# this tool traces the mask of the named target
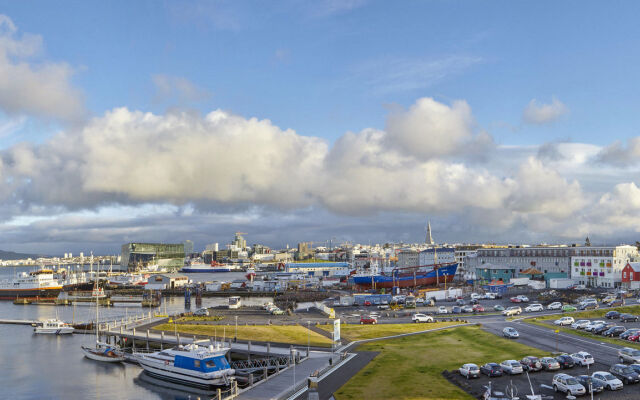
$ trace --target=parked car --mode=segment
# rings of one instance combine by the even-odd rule
[[[547,309],[550,310],[560,310],[562,307],[563,306],[561,302],[553,302],[547,306]]]
[[[472,309],[475,313],[485,312],[485,308],[481,305],[477,304],[479,305],[474,305]]]
[[[495,293],[489,292],[488,292],[484,294],[483,298],[485,299],[492,300],[497,298]]]
[[[614,324],[609,323],[605,323],[597,326],[592,330],[592,333],[597,334],[602,334],[612,327],[616,325]]]
[[[544,370],[550,370],[548,371],[557,370],[561,368],[561,367],[559,363],[555,358],[551,357],[542,357],[540,360],[541,365]]]
[[[638,322],[638,316],[637,316],[630,314],[621,314],[620,317],[620,321],[623,322],[628,322],[632,321],[634,322]]]
[[[623,382],[616,377],[610,373],[605,371],[597,371],[592,374],[593,381],[602,384],[605,389],[610,390],[618,390],[623,388]]]
[[[575,321],[573,317],[562,317],[562,318],[555,320],[554,323],[555,325],[564,326],[573,324]]]
[[[275,308],[277,309],[273,309],[271,312],[272,315],[283,315],[284,313],[284,311],[279,308]]]
[[[377,324],[377,318],[373,317],[375,316],[366,315],[365,316],[361,316],[360,323],[361,324],[373,324],[373,325]]]
[[[613,326],[607,330],[602,333],[603,336],[610,337],[614,337],[618,336],[626,330],[627,329],[623,326]]]
[[[531,304],[524,309],[525,312],[531,312],[544,311],[544,307],[540,304]]]
[[[628,340],[628,337],[631,336],[640,331],[640,329],[636,328],[630,328],[632,329],[628,329],[619,336],[621,339]]]
[[[503,371],[503,373],[507,373],[511,375],[520,374],[524,371],[522,366],[518,361],[514,360],[504,360],[500,365]]]
[[[564,369],[572,368],[575,366],[575,362],[571,355],[565,354],[555,357],[555,358],[558,362],[559,363],[561,368]]]
[[[526,296],[522,295],[518,295],[517,297],[516,295],[516,298],[520,299],[521,302],[529,302],[529,298]]]
[[[193,315],[196,316],[208,316],[210,315],[208,309],[206,308],[201,308],[194,311]]]
[[[480,369],[481,373],[486,375],[490,377],[496,377],[501,376],[503,375],[503,371],[500,365],[496,363],[487,363],[480,367]]]
[[[523,365],[523,370],[531,372],[535,372],[539,371],[543,369],[543,367],[540,361],[537,357],[532,356],[528,356],[524,358],[519,362]]]
[[[636,383],[640,381],[640,375],[627,365],[621,364],[615,364],[610,367],[610,372],[622,381],[626,385]]]
[[[503,311],[506,309],[501,305],[496,305],[492,308],[496,311]]]
[[[593,331],[594,328],[601,324],[604,324],[605,322],[606,321],[598,320],[594,320],[596,321],[591,321],[589,325],[588,325],[583,329],[586,331]]]
[[[610,319],[617,319],[620,317],[620,313],[617,311],[610,311],[605,314],[605,318]]]
[[[451,313],[454,314],[458,314],[462,313],[462,308],[458,306],[453,306],[451,309]]]
[[[523,301],[518,297],[511,297],[510,300],[510,302],[515,303],[520,303]]]
[[[434,318],[431,316],[430,316],[423,314],[417,313],[419,314],[414,314],[412,317],[412,321],[415,323],[423,322],[426,323],[434,322]]]
[[[577,290],[586,290],[586,286],[582,284],[578,284],[580,285],[576,285],[574,289]]]
[[[572,354],[571,355],[571,356],[573,360],[576,365],[585,366],[589,365],[594,364],[594,360],[593,356],[588,353],[584,351],[580,351],[580,352]]]
[[[565,305],[562,307],[562,311],[565,312],[570,312],[577,311],[577,308],[571,305]]]
[[[447,314],[448,312],[447,308],[444,306],[439,306],[438,311],[437,309],[437,314]]]
[[[588,375],[580,375],[576,377],[576,378],[580,384],[582,384],[585,388],[587,393],[592,393],[590,392],[597,393],[604,391],[604,387],[601,383],[594,381],[592,377]]]
[[[477,293],[472,293],[470,296],[471,299],[482,299],[483,297],[483,296]]]
[[[594,310],[599,308],[599,305],[596,303],[589,302],[587,303],[580,304],[579,309],[582,310]]]
[[[475,305],[479,304],[479,300],[477,299],[472,299],[468,302],[470,303],[468,304]]]
[[[627,338],[628,341],[637,342],[640,340],[640,330],[637,331],[629,335]]]
[[[462,312],[465,313],[470,313],[474,312],[474,308],[468,305],[464,305],[466,306],[461,307]]]
[[[607,304],[610,307],[618,307],[624,305],[624,300],[622,299],[616,299]]]
[[[471,363],[467,363],[469,364],[465,364],[461,367],[459,369],[460,374],[468,379],[473,378],[478,378],[480,375],[480,371],[479,367],[475,364]]]
[[[640,374],[640,364],[633,364],[629,365],[630,369],[631,367],[635,372]]]
[[[512,306],[514,307],[510,307],[502,311],[502,315],[509,316],[518,315],[522,313],[522,309],[521,308],[517,306]]]
[[[632,348],[626,347],[621,349],[618,352],[618,356],[621,363],[627,362],[632,363],[640,363],[640,350]]]
[[[515,329],[511,327],[505,327],[503,330],[503,336],[506,338],[518,338],[519,336],[519,334],[516,329]]]
[[[571,324],[571,327],[575,329],[583,329],[588,325],[589,325],[591,321],[589,320],[578,320]]]
[[[584,395],[586,391],[585,387],[579,383],[577,379],[567,374],[562,373],[554,375],[552,381],[552,385],[555,392],[560,391],[572,396],[580,395]]]
[[[464,299],[457,299],[456,301],[456,305],[461,306],[465,305],[466,303]]]

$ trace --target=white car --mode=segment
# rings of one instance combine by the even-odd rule
[[[500,365],[504,373],[507,373],[511,375],[519,374],[523,373],[523,368],[521,363],[515,360],[504,360]]]
[[[434,322],[434,318],[430,316],[423,314],[415,314],[412,316],[412,320],[414,323],[418,323],[420,322],[429,323]]]
[[[550,304],[547,307],[548,310],[560,310],[562,307],[562,303],[560,302],[554,302]]]
[[[515,297],[517,298],[522,302],[529,302],[529,298],[526,296],[522,295],[519,295]]]
[[[563,317],[559,319],[554,321],[554,323],[555,325],[564,326],[573,324],[575,321],[573,317]]]
[[[511,306],[513,307],[509,307],[503,311],[502,310],[502,315],[507,316],[509,316],[518,315],[522,313],[522,309],[518,306]]]
[[[580,384],[576,378],[567,374],[561,373],[555,375],[552,380],[553,389],[556,392],[560,391],[566,393],[571,396],[582,395],[586,394],[586,390],[584,386]]]
[[[532,312],[543,311],[544,309],[544,307],[540,304],[531,304],[524,309],[525,312]]]
[[[469,364],[465,364],[461,367],[459,369],[460,374],[468,379],[471,378],[478,378],[480,375],[480,371],[479,367],[475,364],[471,363],[467,363]]]
[[[586,290],[586,286],[581,284],[577,285],[576,284],[575,290]]]
[[[579,320],[571,324],[571,327],[574,329],[583,329],[587,327],[591,322],[590,320]]]
[[[491,300],[496,299],[496,294],[491,292],[487,292],[489,293],[485,293],[483,297],[485,298],[483,299],[489,299]],[[640,300],[639,301],[640,303]]]
[[[595,320],[597,321],[592,321],[586,326],[584,328],[585,331],[591,331],[597,326],[606,322],[601,320]]]
[[[479,294],[475,293],[472,293],[470,297],[473,300],[478,300],[483,298],[483,296]]]
[[[437,311],[437,314],[445,314],[449,313],[449,312],[445,306],[440,306]]]
[[[592,379],[596,382],[601,384],[608,390],[618,390],[623,388],[623,384],[620,380],[610,373],[605,371],[597,371],[592,374]]]
[[[581,352],[575,353],[570,355],[576,364],[583,366],[591,365],[594,364],[594,360],[593,356],[588,353],[584,351],[579,351]]]

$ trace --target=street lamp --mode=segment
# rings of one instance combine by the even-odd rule
[[[237,341],[238,331],[238,317],[236,314],[235,319],[235,336],[234,341]]]

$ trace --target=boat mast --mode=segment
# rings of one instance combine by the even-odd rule
[[[99,264],[98,267],[97,272],[95,276],[94,292],[96,304],[96,343],[100,342],[99,341],[99,309],[98,305],[99,300],[98,298],[99,288],[98,284],[99,274]],[[93,254],[91,251],[91,269],[92,271],[93,261]]]

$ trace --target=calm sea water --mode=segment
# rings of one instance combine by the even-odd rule
[[[141,368],[133,364],[111,365],[97,362],[84,358],[80,350],[80,345],[93,343],[95,336],[79,334],[61,336],[33,334],[33,328],[29,326],[0,324],[0,399],[195,399],[204,397],[190,392],[185,388],[166,389],[144,376]],[[87,321],[95,319],[95,307],[86,306],[57,306],[14,305],[11,301],[0,301],[0,318],[34,320],[58,317],[66,321]],[[100,308],[100,318],[114,319],[150,311],[150,308],[130,307]],[[241,278],[244,273],[222,273],[218,274],[187,274],[194,281],[232,280]],[[184,298],[174,297],[166,299],[166,308],[170,313],[184,311]],[[203,298],[203,306],[212,306],[226,304],[226,298]],[[0,268],[0,279],[11,278],[14,274],[14,268]],[[246,299],[245,304],[255,302],[256,306],[268,300],[264,298]],[[31,270],[28,268],[16,268],[17,272]],[[196,301],[192,298],[192,310]],[[164,311],[164,304],[159,308]]]

